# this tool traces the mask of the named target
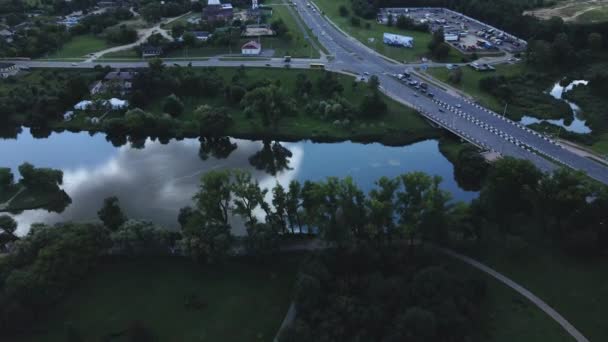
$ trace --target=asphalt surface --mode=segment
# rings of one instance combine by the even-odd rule
[[[398,64],[378,54],[355,39],[348,36],[331,23],[313,7],[306,7],[306,0],[295,0],[297,5],[296,9],[303,21],[329,53],[328,60],[292,59],[290,68],[309,68],[311,63],[324,63],[327,70],[352,73],[366,76],[375,75],[380,79],[381,90],[397,101],[414,107],[428,119],[453,132],[462,138],[485,149],[498,152],[503,155],[530,160],[542,171],[552,171],[558,163],[586,173],[591,177],[608,185],[608,168],[589,159],[578,155],[564,148],[552,140],[469,101],[445,89],[429,84],[428,90],[436,96],[431,98],[398,80],[394,75],[412,70],[413,65]],[[280,58],[265,60],[242,60],[228,61],[213,58],[205,61],[185,60],[165,62],[169,65],[213,66],[236,67],[242,65],[250,67],[285,67],[284,61]],[[147,61],[119,62],[84,62],[80,63],[48,61],[15,61],[22,66],[37,67],[91,68],[96,65],[108,65],[115,68],[132,68],[147,67]],[[425,81],[412,73],[411,79],[421,82]]]

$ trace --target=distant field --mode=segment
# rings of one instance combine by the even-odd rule
[[[80,35],[74,37],[63,45],[59,50],[49,55],[48,58],[54,59],[67,58],[85,58],[87,54],[108,48],[112,46],[103,39],[92,35]]]
[[[351,24],[351,16],[353,15],[350,4],[350,0],[313,0],[314,3],[337,25],[343,30],[357,39],[367,46],[388,57],[401,62],[412,62],[419,61],[421,57],[426,57],[428,53],[428,44],[432,39],[431,33],[405,30],[401,30],[397,28],[379,24],[374,20],[365,20],[361,19],[361,24],[358,28]],[[383,43],[382,37],[384,32],[410,36],[414,38],[414,48],[402,48],[389,46]],[[461,62],[462,58],[462,54],[452,47],[447,62]],[[343,17],[339,15],[339,9],[341,5],[346,6],[351,12],[348,17]],[[370,29],[365,28],[367,22],[370,26]]]
[[[128,259],[103,265],[82,282],[68,298],[53,309],[47,319],[32,329],[37,334],[19,339],[19,341],[66,341],[66,332],[68,327],[80,334],[82,341],[105,341],[108,336],[126,330],[134,321],[138,321],[151,331],[157,341],[271,341],[278,329],[291,301],[291,292],[300,257],[284,255],[270,263],[248,263],[244,260],[234,260],[218,266],[199,265],[185,258],[154,258]],[[192,295],[201,306],[197,309],[184,305]],[[123,336],[110,341],[126,341]]]
[[[541,8],[525,12],[525,14],[533,15],[542,19],[549,19],[555,16],[560,17],[565,21],[570,21],[583,23],[608,21],[608,0],[568,0],[566,1],[560,1],[554,6],[546,8]]]

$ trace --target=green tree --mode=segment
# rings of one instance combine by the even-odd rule
[[[194,197],[196,204],[196,208],[205,218],[218,221],[223,224],[227,225],[229,212],[232,209],[230,204],[232,199],[231,192],[231,171],[227,170],[213,170],[207,172],[201,176],[201,181],[198,192]]]
[[[180,243],[185,252],[193,258],[198,261],[210,263],[216,263],[221,261],[230,255],[234,239],[229,225],[212,218],[205,217],[200,211],[194,211],[187,217],[186,222],[182,229],[183,238]]]
[[[448,78],[449,82],[453,84],[461,84],[463,74],[461,68],[458,67],[453,69],[449,72]]]
[[[273,194],[272,203],[274,209],[272,213],[272,220],[273,222],[283,234],[287,232],[287,225],[288,221],[287,216],[287,194],[284,188],[281,184],[277,183],[272,190],[272,196]]]
[[[233,123],[232,117],[224,107],[213,107],[209,105],[201,105],[194,112],[195,117],[199,118],[200,130],[201,135],[220,135],[226,131]]]
[[[164,111],[175,117],[179,115],[183,112],[184,106],[181,100],[174,94],[170,95],[164,99],[163,108]]]
[[[515,216],[529,213],[534,206],[535,199],[537,196],[537,190],[542,174],[530,161],[505,157],[494,163],[487,177],[481,192],[480,193],[480,200],[489,218],[499,225],[502,229],[508,231]]]
[[[268,85],[270,86],[259,87],[247,93],[243,98],[241,104],[248,116],[257,115],[261,117],[263,124],[267,126],[272,124],[276,127],[280,119],[284,116],[290,115],[296,111],[294,100],[283,90],[274,85]]]
[[[58,190],[63,180],[63,171],[46,168],[36,168],[32,165],[28,163],[25,163],[20,165],[18,169],[21,177],[20,183],[27,188],[35,190]]]
[[[286,197],[286,207],[287,217],[293,233],[294,227],[297,226],[298,228],[298,232],[302,234],[302,224],[299,211],[301,206],[300,202],[301,192],[301,186],[298,181],[292,180],[289,185],[289,190]]]
[[[254,213],[257,208],[261,208],[268,216],[270,209],[264,198],[268,190],[261,188],[256,180],[254,180],[249,172],[238,170],[233,171],[233,182],[231,186],[232,193],[234,194],[234,206],[232,211],[243,218],[249,226],[255,225],[258,221]]]
[[[98,212],[98,217],[110,231],[116,231],[121,225],[125,223],[127,219],[121,208],[119,204],[119,199],[115,196],[104,199],[104,203],[102,207]]]
[[[349,13],[349,11],[346,6],[342,5],[340,5],[339,8],[339,12],[340,16],[344,17],[348,17]]]
[[[0,168],[0,191],[6,191],[8,192],[14,185],[14,177],[11,169],[9,168]]]
[[[390,179],[386,177],[382,177],[375,182],[377,188],[371,190],[368,197],[366,204],[369,215],[369,221],[372,233],[377,241],[383,242],[386,236],[391,241],[395,231],[394,219],[395,215],[395,201],[396,193],[400,185],[399,179]]]

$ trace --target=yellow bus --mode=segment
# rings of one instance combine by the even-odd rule
[[[325,69],[325,65],[321,63],[310,63],[310,69]]]

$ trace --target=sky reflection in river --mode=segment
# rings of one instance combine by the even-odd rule
[[[179,208],[192,204],[192,197],[197,190],[201,174],[209,170],[231,168],[248,169],[263,187],[272,187],[277,181],[285,186],[293,179],[320,181],[329,176],[344,177],[350,175],[365,192],[371,189],[375,180],[382,176],[393,177],[411,171],[422,171],[443,176],[444,181],[442,186],[460,200],[469,200],[477,195],[472,192],[465,192],[458,187],[453,177],[453,166],[439,153],[437,141],[430,140],[403,147],[389,147],[378,144],[360,144],[347,142],[330,144],[318,144],[310,142],[283,143],[293,154],[289,161],[289,169],[279,172],[275,177],[250,165],[249,157],[262,149],[262,142],[232,139],[239,146],[225,159],[209,158],[203,161],[199,157],[200,142],[196,139],[173,141],[165,145],[148,139],[143,149],[135,149],[127,145],[116,148],[106,141],[103,135],[90,136],[85,133],[69,133],[53,134],[47,139],[33,139],[26,129],[17,140],[0,140],[1,164],[15,168],[25,160],[39,167],[53,167],[64,171],[64,188],[72,199],[72,204],[61,214],[37,210],[28,211],[16,216],[20,234],[26,233],[31,223],[38,222],[52,223],[69,220],[80,221],[95,220],[104,198],[115,195],[119,197],[121,205],[130,218],[149,220],[166,227],[176,228]],[[232,224],[237,227],[235,233],[244,233],[238,219]]]

